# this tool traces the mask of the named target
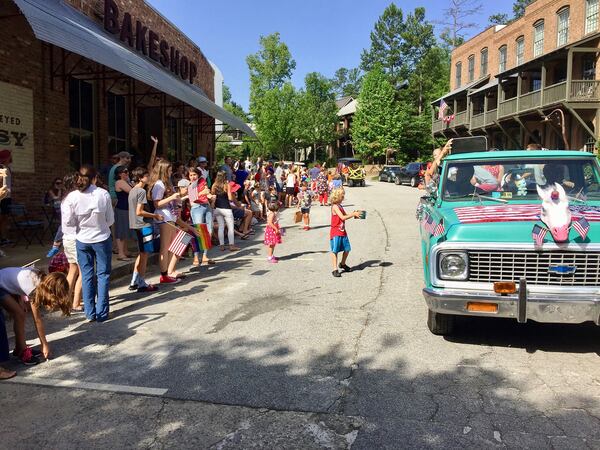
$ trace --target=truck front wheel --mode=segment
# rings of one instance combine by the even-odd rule
[[[443,336],[452,334],[454,329],[455,321],[455,316],[451,315],[444,314],[438,313],[428,310],[428,314],[427,325],[430,331],[434,334]]]

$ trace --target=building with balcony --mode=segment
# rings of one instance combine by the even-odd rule
[[[455,49],[451,57],[451,92],[433,102],[432,131],[434,137],[443,138],[477,135],[486,135],[490,146],[501,149],[512,148],[523,148],[532,142],[553,150],[569,148],[595,152],[600,132],[600,81],[596,69],[600,49],[599,0],[536,0],[526,8],[524,16],[510,24],[490,27]],[[439,119],[439,108],[443,100],[448,106],[444,116],[455,116],[449,123]]]
[[[351,137],[351,128],[354,115],[358,104],[357,100],[350,96],[346,96],[336,100],[336,106],[339,108],[337,114],[339,120],[337,126],[338,138],[335,147],[337,157],[349,157],[354,156],[353,151]]]

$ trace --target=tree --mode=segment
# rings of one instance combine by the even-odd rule
[[[250,55],[246,59],[250,74],[250,111],[254,116],[253,106],[257,96],[271,89],[280,88],[289,81],[296,65],[286,44],[280,41],[280,36],[278,32],[267,36],[261,36],[259,40],[260,45],[260,49],[257,53]]]
[[[513,13],[513,18],[509,17],[508,14],[503,13],[495,14],[489,17],[490,23],[494,25],[497,24],[507,24],[520,18],[525,14],[526,7],[533,3],[536,0],[515,0],[512,7]]]
[[[401,76],[400,72],[403,62],[402,58],[403,48],[403,39],[402,35],[405,30],[405,25],[402,10],[397,7],[393,2],[384,11],[376,23],[373,30],[370,35],[371,45],[369,49],[362,52],[361,57],[361,68],[365,71],[371,71],[375,66],[379,65],[384,72],[388,75],[393,84],[399,81]]]
[[[482,6],[478,0],[450,0],[449,7],[443,10],[443,14],[446,19],[438,22],[445,26],[444,32],[452,49],[464,42],[464,32],[470,29],[478,27],[478,23],[470,21],[471,17],[481,12]]]
[[[402,119],[396,98],[396,89],[389,80],[381,66],[377,65],[365,75],[359,97],[357,110],[354,116],[351,135],[354,150],[365,159],[381,158],[385,156],[385,150],[389,147],[398,149],[403,136]]]
[[[296,134],[305,147],[310,145],[313,150],[313,157],[316,158],[316,152],[319,147],[331,143],[336,137],[337,108],[335,102],[335,98],[330,80],[318,73],[313,72],[306,75],[304,90],[299,93],[298,100],[298,109],[296,125]]]
[[[337,97],[349,96],[358,97],[362,78],[362,74],[360,68],[355,68],[349,69],[342,67],[335,72],[334,77],[330,80],[332,85],[333,90]]]
[[[295,145],[294,124],[297,108],[297,93],[289,81],[296,65],[286,44],[280,41],[280,33],[275,33],[268,36],[260,36],[260,48],[257,53],[250,55],[246,59],[250,74],[250,112],[256,127],[257,135],[262,145],[265,156],[277,155],[281,157],[288,155]]]
[[[490,24],[495,25],[503,25],[509,23],[511,19],[509,18],[508,14],[504,13],[500,13],[489,16],[489,20]]]
[[[241,105],[232,100],[232,96],[229,87],[223,83],[223,108],[235,116],[247,122],[249,121],[248,115],[243,109]]]

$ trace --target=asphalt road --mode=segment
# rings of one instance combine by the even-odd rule
[[[414,214],[420,191],[372,181],[366,188],[348,188],[346,210],[367,209],[367,220],[353,220],[347,225],[353,248],[349,261],[356,271],[333,279],[327,255],[329,208],[313,207],[313,229],[307,233],[291,223],[292,211],[282,213],[282,224],[288,228],[283,244],[276,249],[280,264],[267,264],[260,233],[237,254],[214,252],[218,265],[192,273],[184,282],[147,297],[122,289],[112,291],[112,319],[104,324],[85,323],[81,317],[49,317],[49,332],[56,358],[39,366],[19,369],[19,377],[0,384],[0,448],[251,448],[364,448],[459,447],[600,448],[600,329],[592,325],[564,326],[481,319],[461,320],[457,334],[447,339],[430,334],[426,326],[426,308],[421,295],[422,281],[419,234]]]

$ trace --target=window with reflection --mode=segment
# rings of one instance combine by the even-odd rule
[[[70,149],[70,161],[73,169],[77,169],[84,164],[94,164],[95,160],[95,128],[94,108],[95,102],[93,84],[76,78],[69,78],[69,115]]]

